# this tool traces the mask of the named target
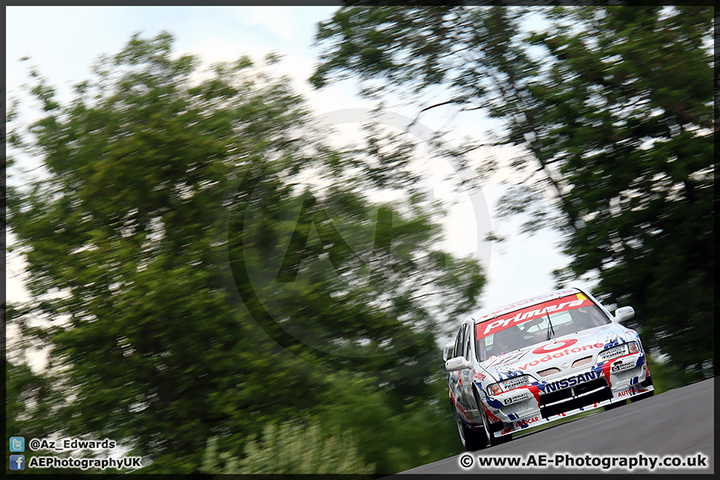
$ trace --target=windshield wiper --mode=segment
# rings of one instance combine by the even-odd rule
[[[551,338],[555,336],[554,328],[551,321],[549,314],[546,307],[545,311],[548,321],[548,325],[547,336],[546,340],[550,340]],[[552,333],[552,337],[551,337],[551,331]]]

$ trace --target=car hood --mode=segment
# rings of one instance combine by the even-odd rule
[[[567,375],[577,371],[585,370],[596,363],[597,355],[605,349],[630,341],[639,341],[637,334],[633,331],[616,323],[612,323],[538,343],[528,347],[493,357],[480,363],[481,367],[497,381],[524,374],[532,374],[537,380]],[[559,368],[560,372],[542,377],[536,373],[552,367]],[[581,359],[587,359],[580,365],[573,367],[573,363]]]

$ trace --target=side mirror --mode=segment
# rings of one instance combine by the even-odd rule
[[[633,307],[628,306],[618,308],[615,312],[615,319],[614,317],[615,322],[621,323],[633,317],[634,317],[635,313]]]
[[[472,363],[463,356],[459,356],[450,359],[445,362],[445,367],[447,372],[457,371],[460,370],[470,368],[472,367]]]
[[[443,360],[446,361],[448,360],[451,350],[454,348],[454,345],[455,344],[451,343],[446,345],[445,346],[443,350]]]

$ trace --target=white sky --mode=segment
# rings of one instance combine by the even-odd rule
[[[6,7],[6,85],[9,96],[19,94],[19,86],[26,81],[28,66],[37,66],[57,89],[61,100],[68,98],[73,84],[90,77],[90,65],[98,55],[117,53],[135,32],[141,32],[147,39],[166,29],[176,37],[176,52],[192,52],[209,62],[235,59],[244,53],[261,60],[271,50],[285,57],[277,69],[294,77],[296,89],[305,96],[314,110],[321,114],[353,109],[370,109],[374,104],[354,95],[356,85],[351,80],[315,92],[305,80],[311,74],[318,50],[311,47],[316,22],[329,18],[336,7]],[[445,247],[458,254],[476,256],[485,267],[489,282],[481,299],[482,309],[496,307],[553,289],[552,270],[564,266],[566,261],[555,246],[559,239],[553,232],[543,231],[532,237],[515,235],[519,222],[500,221],[491,214],[502,190],[497,184],[483,185],[481,194],[472,200],[466,195],[455,194],[439,181],[433,186],[436,196],[457,201],[459,205],[450,212],[445,223],[448,233]],[[7,300],[23,300],[27,298],[21,283],[23,267],[16,254],[8,256]],[[466,116],[450,124],[465,129],[464,134],[484,131],[489,127],[480,116]],[[448,126],[448,120],[439,112],[422,116],[422,124],[430,131]],[[491,245],[483,241],[489,229],[509,239],[505,244]],[[453,173],[452,168],[438,160],[427,165],[440,175]],[[393,113],[413,119],[418,110],[407,109]],[[23,64],[17,60],[25,55],[32,58]],[[346,123],[354,117],[348,113]]]

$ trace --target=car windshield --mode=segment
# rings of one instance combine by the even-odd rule
[[[476,324],[476,354],[478,361],[482,362],[494,356],[526,347],[557,337],[604,325],[611,322],[607,315],[582,293],[558,298],[498,316]]]

